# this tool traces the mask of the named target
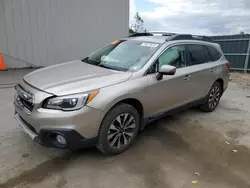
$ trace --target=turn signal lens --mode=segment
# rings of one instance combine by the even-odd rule
[[[90,94],[89,94],[86,104],[87,104],[93,100],[99,92],[99,90],[97,90],[95,91]]]
[[[114,45],[118,44],[120,41],[118,40],[113,41],[111,44]]]

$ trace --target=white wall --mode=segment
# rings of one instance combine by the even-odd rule
[[[129,19],[129,0],[0,0],[0,50],[3,54],[8,68],[15,68],[33,66],[33,67],[46,66],[72,60],[79,59],[87,55],[105,44],[114,40],[128,35]]]

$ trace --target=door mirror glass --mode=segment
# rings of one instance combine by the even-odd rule
[[[176,67],[171,65],[165,65],[161,66],[161,67],[159,71],[159,73],[163,74],[164,75],[174,75],[176,72]]]

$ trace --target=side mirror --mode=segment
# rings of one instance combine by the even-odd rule
[[[165,75],[174,75],[176,72],[176,67],[171,65],[164,65],[162,66],[161,66],[158,73],[156,78],[158,79],[156,80],[161,80],[164,74]]]
[[[161,66],[161,67],[159,71],[159,73],[163,74],[164,75],[174,75],[176,72],[176,67],[171,65],[165,65]]]

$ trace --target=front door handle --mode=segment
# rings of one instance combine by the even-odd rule
[[[210,71],[211,72],[215,72],[216,69],[215,68],[211,68]]]
[[[192,75],[186,75],[184,78],[185,82],[186,81],[190,80],[191,76]]]

